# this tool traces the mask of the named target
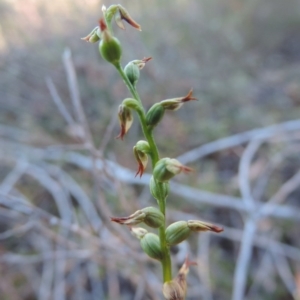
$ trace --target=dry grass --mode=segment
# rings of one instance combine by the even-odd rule
[[[174,182],[169,220],[200,218],[214,220],[226,226],[224,234],[193,239],[183,245],[175,256],[179,264],[188,251],[198,262],[198,268],[191,269],[189,299],[295,299],[299,299],[299,200],[299,85],[300,74],[299,9],[298,1],[265,0],[261,1],[161,1],[122,2],[143,25],[142,35],[128,30],[119,37],[125,45],[124,61],[149,56],[155,57],[143,72],[139,87],[143,99],[148,106],[159,100],[184,94],[193,86],[196,97],[200,99],[199,108],[187,106],[176,114],[169,114],[161,125],[158,137],[162,154],[169,153],[199,170],[194,175]],[[128,213],[153,201],[147,191],[148,174],[140,180],[134,178],[135,166],[130,148],[113,139],[118,131],[112,111],[126,94],[125,88],[110,68],[101,62],[95,47],[82,43],[79,38],[85,35],[98,19],[101,5],[98,1],[1,1],[0,61],[0,179],[0,271],[3,275],[0,285],[0,299],[136,299],[160,299],[160,271],[142,253],[127,231],[108,222],[108,216]],[[72,69],[72,60],[64,67],[60,57],[66,47],[71,49],[78,80],[68,87],[66,71]],[[45,78],[51,77],[60,98],[52,102]],[[126,144],[132,145],[140,133],[136,125],[127,137]],[[90,147],[91,135],[95,143],[96,150]],[[80,99],[73,96],[77,88],[80,92]],[[136,53],[137,57],[129,57],[129,53]]]

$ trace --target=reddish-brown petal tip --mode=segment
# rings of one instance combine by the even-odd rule
[[[136,174],[135,173],[135,177],[138,175],[140,175],[140,179],[141,178],[144,172],[144,168],[143,164],[139,162],[138,165],[138,170]]]
[[[180,167],[181,171],[182,171],[186,173],[188,173],[193,171],[195,170],[186,166],[183,165]]]
[[[187,255],[185,260],[183,264],[178,273],[178,275],[187,275],[189,268],[192,265],[197,265],[197,262],[191,261],[189,260],[189,256]]]
[[[145,63],[151,60],[153,58],[151,57],[146,57],[148,58],[144,58],[141,60]]]
[[[101,30],[101,32],[105,31],[107,28],[106,24],[103,18],[102,17],[99,21],[99,25]]]
[[[118,223],[120,223],[120,222],[119,218],[115,217],[110,217],[111,221]]]
[[[136,22],[131,19],[122,18],[125,20],[133,27],[140,31],[142,31],[141,26]]]
[[[198,100],[197,98],[193,97],[193,89],[191,89],[187,95],[182,98],[182,102],[186,102],[192,100]]]
[[[129,14],[123,9],[120,9],[121,18],[124,20],[133,27],[140,31],[141,31],[141,27],[137,22],[133,20]]]
[[[128,217],[110,217],[111,221],[121,224],[124,224],[125,221],[129,219]]]
[[[218,233],[222,232],[223,231],[225,230],[223,228],[216,225],[211,225],[210,227],[211,231]]]
[[[119,135],[116,137],[114,138],[119,139],[123,140],[124,137],[126,133],[126,130],[125,125],[121,125],[121,129]]]
[[[184,264],[188,267],[192,265],[197,265],[197,262],[189,260],[189,256],[187,254]]]

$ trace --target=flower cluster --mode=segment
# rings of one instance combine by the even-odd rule
[[[183,165],[177,159],[165,157],[161,159],[153,136],[153,129],[158,126],[166,111],[175,111],[181,108],[185,103],[196,100],[191,89],[185,96],[163,100],[155,104],[146,112],[137,90],[137,84],[142,70],[151,57],[131,61],[123,69],[121,65],[122,49],[120,42],[114,35],[112,28],[112,20],[114,19],[119,28],[124,29],[123,21],[125,21],[136,29],[141,31],[141,26],[133,19],[125,8],[120,5],[112,5],[108,8],[102,6],[103,15],[98,24],[83,40],[92,43],[99,42],[99,51],[103,59],[113,65],[119,73],[131,94],[133,98],[127,98],[123,100],[119,107],[118,113],[120,132],[117,138],[123,139],[130,129],[134,120],[133,116],[134,112],[138,115],[145,139],[137,142],[133,149],[133,153],[138,165],[136,175],[141,177],[145,171],[150,160],[152,165],[152,174],[149,185],[151,194],[158,204],[159,208],[151,207],[143,208],[126,217],[112,217],[111,221],[128,226],[131,232],[140,242],[141,247],[148,256],[159,261],[163,270],[163,293],[166,299],[171,300],[185,299],[187,288],[186,278],[190,265],[195,264],[187,258],[177,275],[173,279],[170,251],[170,247],[180,243],[188,238],[192,233],[209,231],[218,233],[222,231],[221,227],[199,220],[179,221],[166,226],[166,199],[169,193],[169,181],[175,176],[181,173],[190,173],[192,169]],[[157,233],[150,232],[140,225],[145,224],[152,230],[158,230]]]

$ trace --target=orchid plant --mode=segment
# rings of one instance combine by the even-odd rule
[[[125,8],[118,4],[102,8],[103,15],[98,24],[83,40],[93,43],[99,42],[99,51],[103,59],[113,65],[120,75],[132,96],[123,100],[119,107],[118,114],[120,126],[120,132],[117,138],[123,140],[133,122],[133,112],[137,113],[145,140],[138,141],[134,147],[133,152],[138,165],[136,175],[142,176],[150,159],[152,167],[152,175],[149,185],[152,196],[156,199],[158,207],[148,207],[141,209],[126,217],[114,217],[110,219],[114,222],[128,226],[134,236],[140,240],[142,250],[150,257],[160,262],[162,269],[163,284],[162,289],[165,299],[172,300],[186,299],[187,285],[186,278],[190,265],[195,264],[187,258],[175,277],[173,277],[170,251],[170,247],[178,244],[187,239],[191,233],[207,231],[220,232],[224,229],[220,227],[200,220],[179,221],[166,226],[166,202],[169,192],[169,180],[181,172],[187,173],[193,170],[183,165],[176,159],[166,157],[161,159],[153,134],[153,130],[162,119],[166,110],[175,111],[187,102],[196,100],[191,89],[185,96],[165,100],[155,103],[146,113],[137,89],[137,84],[142,70],[151,57],[131,61],[123,68],[121,64],[122,47],[119,41],[114,35],[112,24],[113,18],[120,29],[125,29],[124,20],[137,30],[141,31],[141,26],[133,19]],[[157,231],[156,234],[138,226],[143,223]]]

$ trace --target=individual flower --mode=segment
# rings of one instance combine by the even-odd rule
[[[110,63],[117,67],[120,64],[120,60],[122,55],[122,48],[120,43],[118,39],[112,35],[105,22],[104,19],[100,19],[99,24],[99,25],[101,32],[101,39],[99,45],[99,51],[103,59],[104,59]]]
[[[122,21],[124,20],[133,27],[138,30],[141,31],[141,26],[131,17],[129,13],[124,7],[119,4],[116,5],[111,5],[111,6],[107,8],[103,5],[102,7],[102,11],[104,14],[105,18],[109,23],[111,22],[113,17],[115,17],[116,24],[122,29],[126,29]]]
[[[161,249],[159,237],[155,234],[153,233],[149,233],[146,229],[139,227],[130,228],[131,231],[134,236],[140,240],[140,244],[144,252],[150,257],[154,259],[161,260],[163,256]]]
[[[189,267],[192,265],[196,265],[198,263],[190,261],[188,257],[187,257],[184,263],[180,269],[176,277],[172,280],[164,283],[163,288],[163,294],[166,300],[184,300],[186,296],[187,288],[187,286],[186,277],[189,271]]]
[[[150,227],[154,228],[158,228],[162,226],[164,223],[164,216],[157,208],[151,207],[147,207],[140,210],[139,210],[127,217],[111,217],[111,220],[122,225],[134,226],[139,224],[143,222],[144,223]]]
[[[138,170],[135,176],[140,175],[140,177],[142,176],[145,170],[148,163],[148,154],[150,154],[150,148],[148,142],[141,140],[142,141],[138,141],[137,143],[133,148],[134,155],[138,163]]]
[[[223,228],[213,224],[207,222],[196,220],[190,220],[188,221],[178,221],[169,225],[166,229],[165,233],[166,235],[166,240],[169,245],[175,245],[180,243],[189,237],[189,235],[193,232],[201,232],[210,231],[218,233],[223,231]]]
[[[135,86],[139,78],[140,74],[140,70],[143,69],[143,68],[148,61],[151,60],[151,57],[150,57],[139,60],[134,60],[130,62],[125,66],[124,71],[131,84]]]
[[[81,38],[81,39],[91,43],[94,43],[100,40],[101,34],[99,26],[97,26],[85,37]]]
[[[120,126],[120,132],[118,136],[115,138],[119,138],[123,140],[124,137],[130,128],[133,122],[133,117],[130,108],[122,104],[119,106],[118,115]]]
[[[164,182],[168,181],[173,177],[178,174],[182,172],[190,172],[193,170],[192,169],[188,167],[181,164],[178,160],[169,158],[161,158],[156,164],[153,171],[153,175],[156,180],[160,182]]]
[[[174,111],[179,109],[184,103],[193,100],[198,100],[194,97],[193,96],[193,90],[191,89],[187,95],[183,97],[179,97],[171,99],[164,100],[159,103],[165,108],[163,109],[165,109]]]
[[[148,127],[149,128],[153,129],[154,127],[158,125],[158,124],[162,119],[164,115],[165,111],[164,107],[159,103],[155,103],[148,111],[146,115],[146,124]]]
[[[121,29],[125,29],[124,25],[122,22],[122,20],[124,20],[133,27],[138,30],[141,31],[141,26],[133,19],[125,8],[119,4],[118,7],[119,8],[115,18],[117,24]]]

